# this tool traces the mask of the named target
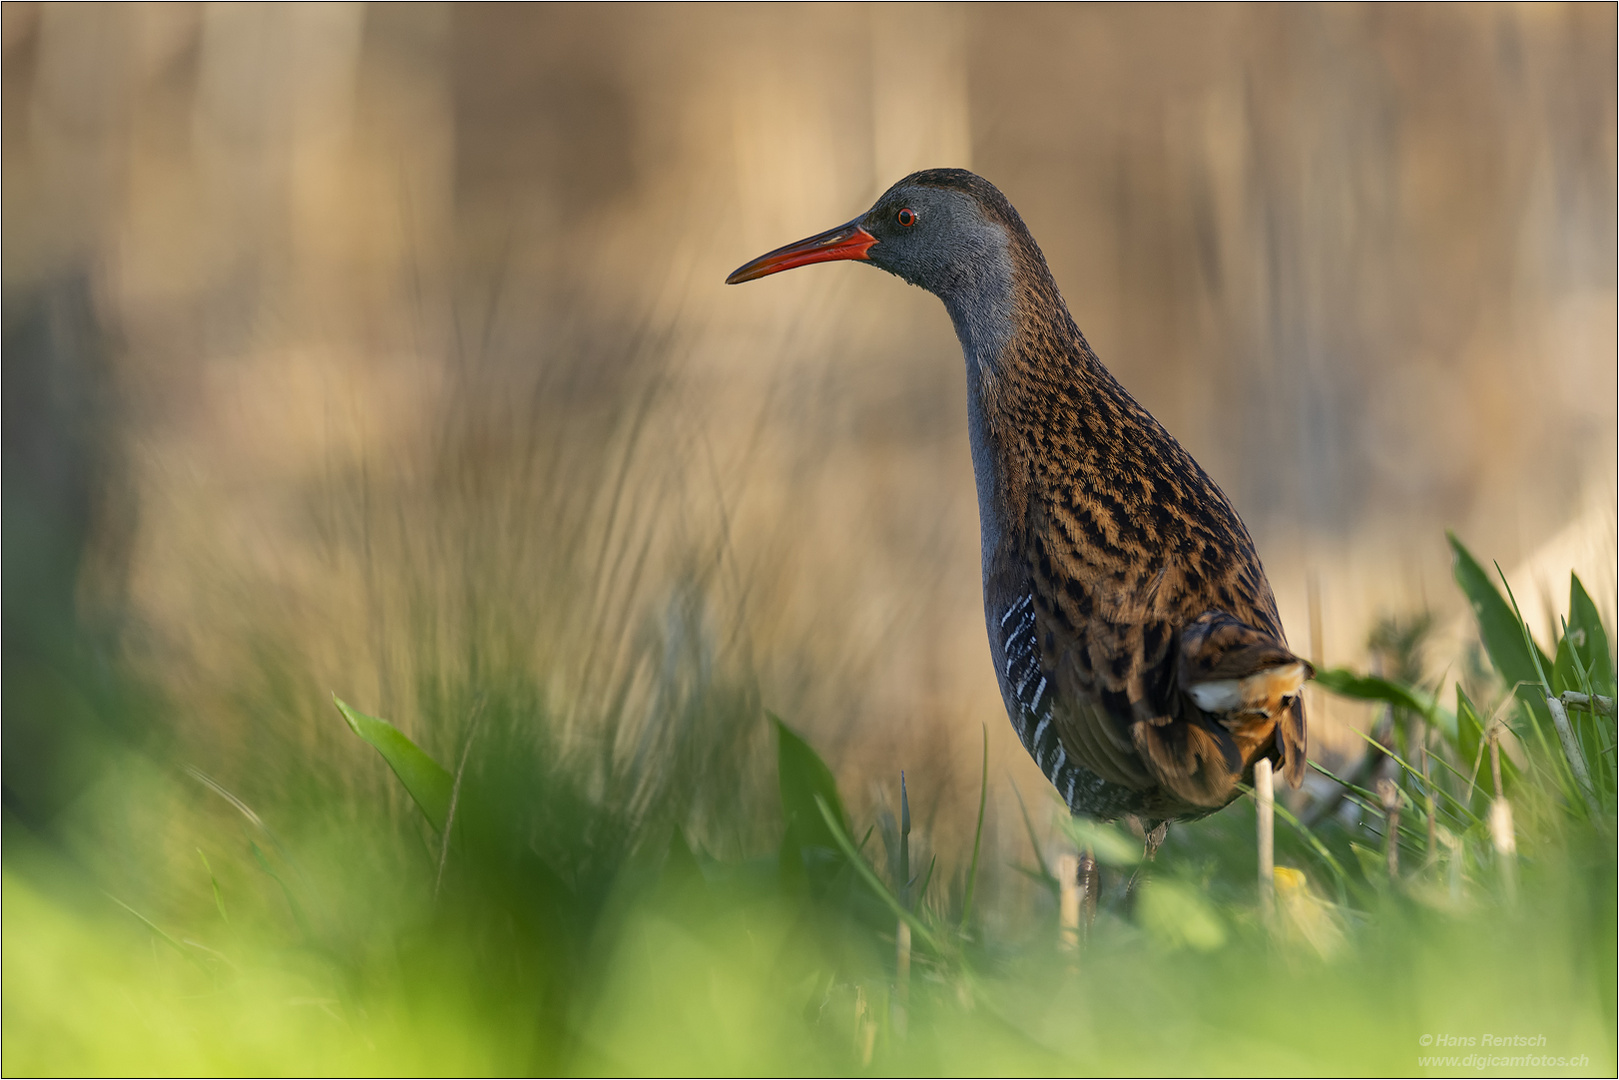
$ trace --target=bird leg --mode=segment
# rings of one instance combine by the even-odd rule
[[[1080,853],[1078,867],[1078,874],[1080,889],[1080,926],[1082,938],[1087,938],[1096,917],[1098,897],[1099,877],[1097,862],[1092,849],[1087,845]]]
[[[1144,862],[1152,862],[1159,847],[1167,836],[1168,822],[1164,821],[1146,833],[1145,839]]]
[[[1167,835],[1168,821],[1162,821],[1149,830],[1141,823],[1144,845],[1144,856],[1133,873],[1126,887],[1125,894],[1127,898],[1133,898],[1138,879],[1149,864],[1153,862],[1157,851]]]

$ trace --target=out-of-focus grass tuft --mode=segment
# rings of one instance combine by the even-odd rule
[[[718,855],[703,845],[699,803],[670,761],[699,760],[698,783],[748,784],[709,761],[712,738],[771,737],[771,722],[741,706],[712,727],[654,706],[627,750],[567,744],[547,698],[521,674],[464,687],[465,719],[439,765],[387,722],[348,712],[349,729],[383,753],[352,766],[375,774],[391,765],[414,801],[375,800],[370,785],[312,783],[258,806],[198,772],[180,778],[134,755],[100,783],[101,814],[125,817],[131,858],[149,869],[138,896],[103,893],[94,838],[47,844],[8,818],[5,841],[4,1064],[7,1072],[469,1072],[1386,1073],[1479,1071],[1424,1063],[1435,1036],[1528,1036],[1532,1048],[1492,1051],[1566,1058],[1556,1073],[1612,1073],[1615,895],[1612,640],[1575,580],[1568,631],[1541,665],[1551,683],[1499,688],[1502,701],[1447,710],[1427,688],[1348,672],[1326,673],[1329,688],[1388,703],[1400,748],[1375,749],[1381,794],[1358,790],[1310,827],[1290,813],[1278,825],[1278,913],[1266,921],[1255,888],[1255,808],[1248,798],[1203,822],[1175,829],[1152,866],[1119,827],[1084,825],[1071,834],[1102,858],[1102,904],[1078,951],[1064,946],[1053,908],[1037,905],[1014,926],[965,910],[972,852],[940,852],[938,871],[878,857],[871,823],[853,819],[813,746],[776,721],[770,800],[728,833],[767,841]],[[1496,668],[1535,663],[1535,641],[1499,618],[1503,599],[1458,542],[1458,580],[1473,597]],[[1546,698],[1591,700],[1560,742]],[[1388,857],[1389,800],[1401,802],[1394,869]],[[1500,799],[1512,807],[1510,841],[1496,823]],[[989,851],[984,857],[1028,863],[1027,852]],[[1504,784],[1495,794],[1490,744]]]

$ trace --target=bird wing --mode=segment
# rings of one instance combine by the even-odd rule
[[[1067,756],[1107,781],[1139,790],[1160,786],[1192,806],[1217,807],[1227,803],[1250,763],[1266,753],[1273,739],[1280,743],[1284,777],[1295,787],[1301,781],[1304,763],[1304,713],[1299,691],[1312,669],[1268,634],[1222,612],[1207,612],[1178,632],[1168,619],[1144,623],[1114,623],[1094,619],[1079,633],[1065,634],[1037,613],[1035,630],[1043,645],[1041,671],[1056,689],[1051,715]]]
[[[1295,787],[1303,779],[1305,722],[1298,688],[1314,672],[1272,633],[1223,610],[1200,611],[1196,597],[1207,591],[1188,588],[1190,574],[1172,562],[1126,574],[1046,573],[1042,541],[1031,536],[1026,607],[1015,621],[1029,624],[1031,653],[1024,682],[1051,696],[1051,724],[1067,759],[1107,782],[1144,792],[1157,787],[1190,807],[1219,807],[1229,801],[1250,764],[1277,743],[1286,780]],[[1268,590],[1257,575],[1243,575],[1259,582],[1249,619],[1275,624]]]
[[[1243,765],[1240,749],[1230,732],[1200,713],[1177,708],[1175,634],[1168,620],[1115,620],[1096,612],[1080,626],[1069,630],[1060,608],[1042,612],[1042,640],[1057,692],[1053,711],[1064,746],[1075,759],[1107,780],[1139,790],[1163,787],[1185,802],[1198,806],[1222,806]]]

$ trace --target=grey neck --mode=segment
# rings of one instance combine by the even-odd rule
[[[1014,317],[1013,275],[1011,258],[1003,240],[996,250],[985,253],[962,266],[946,287],[936,290],[951,317],[965,356],[970,366],[993,372],[1003,350],[1013,337]]]
[[[986,392],[1001,370],[1003,356],[1013,338],[1013,286],[1010,262],[1003,251],[1000,258],[979,267],[983,272],[956,282],[958,287],[940,295],[954,324],[964,355],[967,379],[969,436],[980,514],[982,568],[986,583],[1006,532],[1001,511],[999,467],[999,438],[986,409]]]

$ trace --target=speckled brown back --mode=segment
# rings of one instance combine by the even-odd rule
[[[1064,754],[1107,782],[1137,791],[1144,816],[1189,817],[1226,803],[1262,753],[1285,761],[1289,781],[1301,779],[1305,750],[1304,713],[1295,700],[1277,703],[1285,735],[1278,746],[1269,717],[1235,719],[1204,713],[1181,691],[1183,630],[1208,611],[1223,613],[1244,630],[1225,652],[1200,637],[1203,654],[1189,660],[1204,677],[1238,677],[1293,658],[1251,537],[1227,498],[1186,451],[1103,367],[1072,320],[1041,255],[1016,212],[996,191],[983,204],[1009,228],[1016,286],[1015,335],[979,388],[999,470],[1005,539],[986,567],[986,608],[992,616],[1030,593],[1041,673],[1055,688],[1052,716]],[[951,184],[970,185],[951,170],[936,174]]]

